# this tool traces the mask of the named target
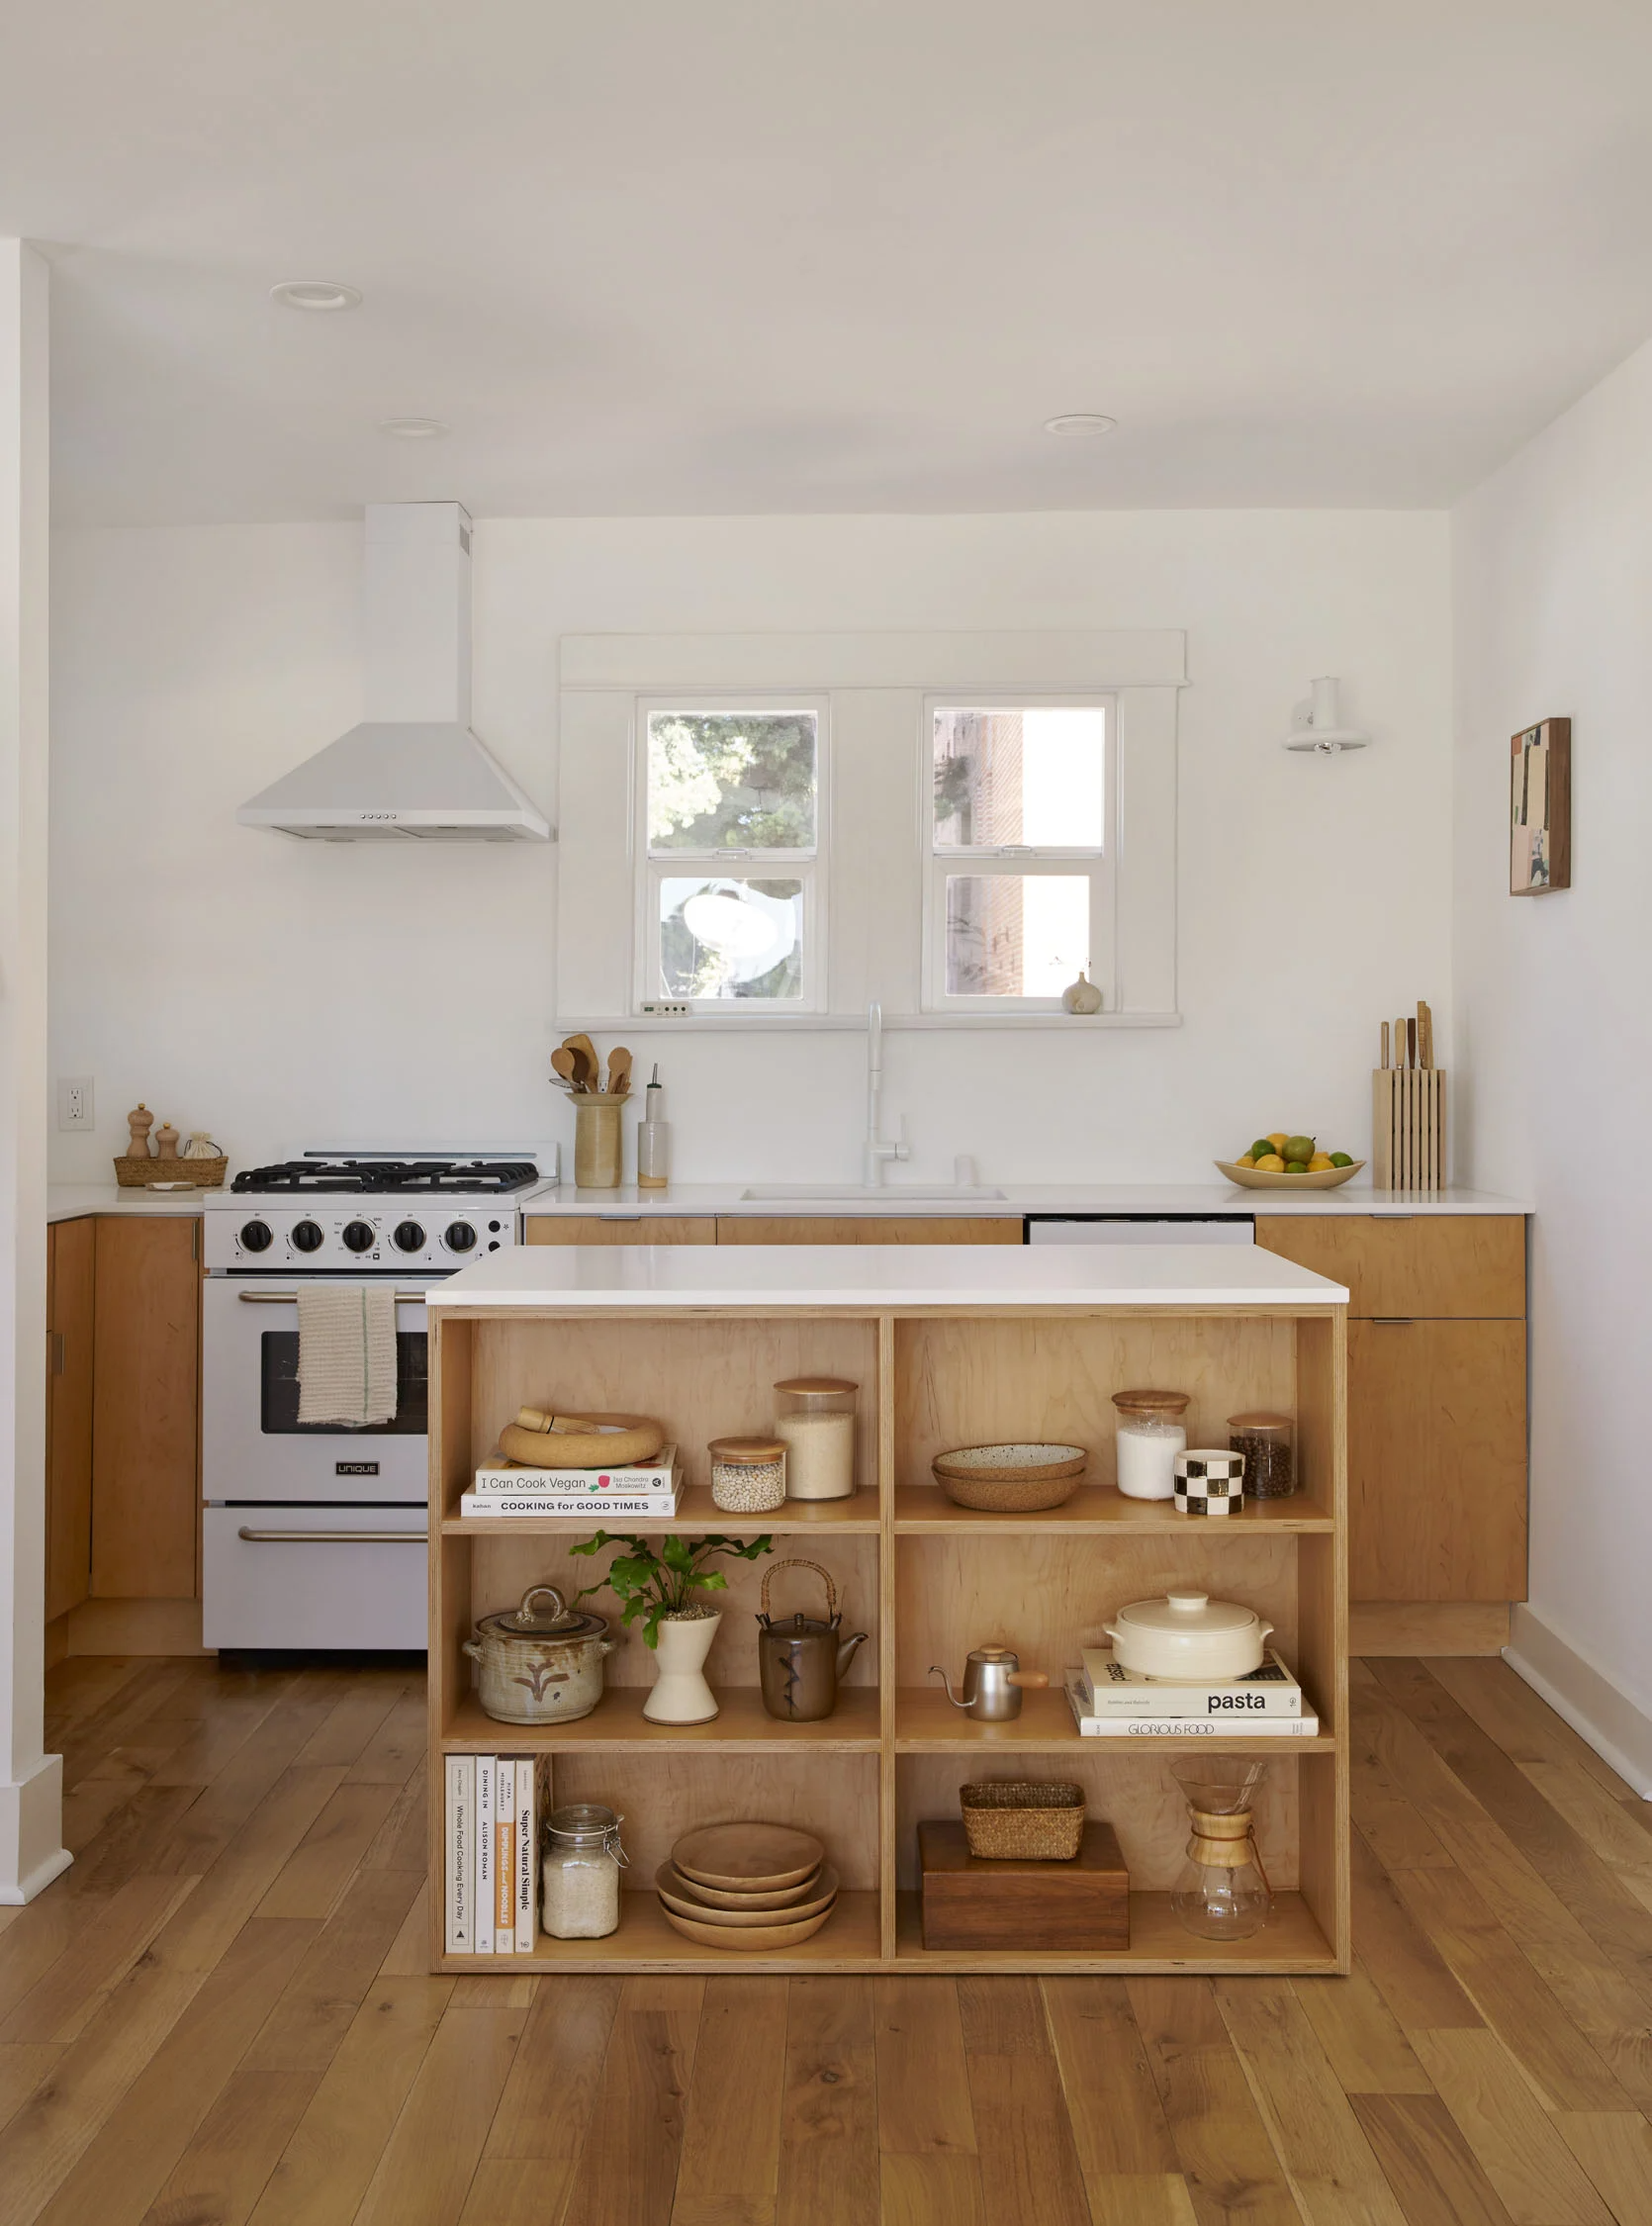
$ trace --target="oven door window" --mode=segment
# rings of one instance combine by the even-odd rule
[[[299,1423],[300,1389],[298,1377],[300,1339],[296,1331],[263,1332],[261,1339],[261,1431],[266,1435],[347,1435],[353,1438],[385,1435],[425,1436],[427,1429],[427,1338],[424,1332],[397,1333],[398,1378],[397,1416],[389,1423],[353,1429],[334,1424],[305,1425]]]

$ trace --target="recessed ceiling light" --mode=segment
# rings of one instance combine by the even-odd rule
[[[1050,435],[1066,438],[1085,438],[1103,435],[1115,429],[1117,420],[1109,416],[1083,412],[1058,415],[1045,421],[1043,429]]]
[[[444,436],[451,429],[445,422],[432,417],[398,417],[382,420],[380,428],[386,434],[403,440],[420,440]]]
[[[361,305],[362,295],[357,288],[340,282],[328,281],[288,281],[270,288],[270,298],[278,305],[305,312],[332,312],[352,309]]]

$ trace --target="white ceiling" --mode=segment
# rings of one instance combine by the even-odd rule
[[[0,230],[42,240],[54,266],[55,493],[63,518],[110,523],[339,517],[368,500],[459,496],[479,514],[982,510],[1198,505],[1434,506],[1461,492],[1652,331],[1652,7],[1629,0],[67,0],[9,10],[0,41]],[[305,276],[346,279],[366,295],[355,314],[300,317],[268,303],[271,283]],[[1041,421],[1077,409],[1114,414],[1120,430],[1097,442],[1052,440]],[[402,445],[376,429],[392,414],[448,419],[446,441]]]

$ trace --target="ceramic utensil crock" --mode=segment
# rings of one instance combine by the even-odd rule
[[[479,1700],[488,1716],[505,1722],[533,1724],[575,1720],[592,1713],[603,1697],[603,1660],[613,1649],[606,1618],[570,1611],[557,1588],[547,1585],[529,1589],[517,1610],[484,1617],[462,1650],[479,1664]],[[554,1604],[548,1611],[536,1612],[534,1603],[543,1600]]]
[[[790,1557],[773,1563],[764,1575],[760,1598],[759,1667],[763,1704],[769,1716],[784,1721],[815,1721],[831,1716],[837,1704],[839,1684],[868,1633],[862,1630],[843,1639],[835,1584],[828,1570],[812,1560]],[[828,1618],[824,1622],[799,1613],[776,1623],[770,1616],[770,1591],[774,1576],[789,1565],[814,1571],[823,1580]]]
[[[1264,1641],[1274,1627],[1249,1609],[1234,1603],[1211,1600],[1202,1590],[1177,1586],[1161,1597],[1127,1604],[1104,1629],[1114,1643],[1115,1661],[1126,1671],[1156,1678],[1224,1681],[1246,1676],[1262,1665]]]

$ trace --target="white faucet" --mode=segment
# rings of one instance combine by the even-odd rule
[[[869,1006],[868,1095],[867,1131],[863,1157],[863,1180],[867,1187],[882,1186],[886,1163],[892,1160],[904,1161],[911,1156],[907,1141],[887,1142],[880,1137],[881,1040],[881,1004],[874,1000]]]

